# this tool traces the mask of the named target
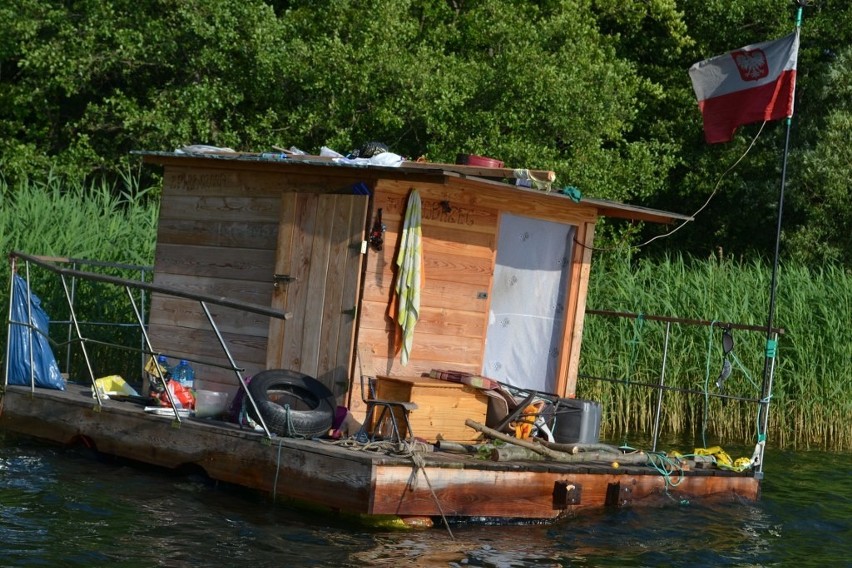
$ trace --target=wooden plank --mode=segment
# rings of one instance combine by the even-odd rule
[[[503,167],[486,167],[471,165],[453,164],[428,162],[404,161],[401,167],[417,169],[440,169],[446,171],[450,171],[470,176],[499,179],[528,179],[523,175],[519,175],[516,169]],[[534,178],[540,180],[547,182],[553,182],[557,179],[555,171],[533,169],[531,170],[524,170],[531,173]]]
[[[312,292],[309,288],[310,261],[313,244],[313,235],[316,230],[316,216],[318,196],[313,195],[297,194],[295,209],[295,229],[293,235],[291,248],[292,252],[290,265],[286,272],[295,279],[288,287],[288,310],[294,314],[284,338],[281,368],[302,370],[302,349],[304,338],[302,328],[309,315],[307,311],[308,298]]]
[[[224,358],[224,352],[214,332],[208,329],[198,329],[151,324],[148,329],[154,351],[167,353],[173,359],[185,358],[193,361],[197,376],[201,377],[208,371],[204,369],[203,361]],[[267,338],[250,335],[223,333],[223,337],[232,356],[239,366],[254,365],[265,368]],[[217,376],[223,375],[221,371],[216,371]]]
[[[180,219],[166,219],[160,218],[158,226],[158,242],[163,244],[198,245],[239,248],[271,249],[277,240],[278,223],[248,221],[207,221]]]
[[[201,329],[210,328],[209,322],[201,307],[199,302],[187,299],[170,297],[164,297],[156,302],[150,311],[149,323],[167,326],[197,328]],[[208,309],[220,331],[227,333],[234,333],[267,338],[270,319],[277,319],[239,310],[212,305],[208,305]]]
[[[245,197],[223,196],[208,196],[194,197],[172,196],[161,201],[160,219],[189,219],[202,222],[223,221],[237,221],[249,219],[262,222],[273,223],[278,220],[279,213],[278,209],[280,200],[276,197]]]
[[[445,308],[421,307],[420,317],[415,328],[417,333],[421,333],[458,337],[481,338],[486,328],[486,311],[449,310]],[[364,301],[361,305],[361,321],[360,328],[365,329],[372,329],[389,332],[394,330],[394,322],[387,314],[387,304],[370,301]]]
[[[577,241],[583,244],[575,246],[571,281],[572,283],[565,323],[571,323],[570,327],[566,327],[563,337],[563,343],[569,347],[560,360],[557,385],[557,393],[564,397],[571,397],[575,396],[579,366],[585,315],[587,294],[590,275],[595,227],[595,223],[586,223],[578,227]]]
[[[426,285],[421,290],[421,308],[433,307],[451,310],[460,310],[475,311],[485,304],[485,299],[482,295],[488,295],[489,289],[482,285],[437,281],[429,282],[428,279]],[[378,284],[375,279],[367,278],[365,282],[364,299],[371,301],[389,303],[393,290],[394,283],[385,278]]]
[[[498,209],[491,207],[484,207],[477,203],[467,194],[442,185],[428,184],[415,184],[421,195],[422,211],[422,222],[424,227],[439,226],[464,229],[471,232],[493,233],[497,223]],[[398,231],[405,213],[408,195],[413,186],[410,182],[386,180],[377,186],[374,209],[381,208],[389,229],[393,228]]]
[[[270,269],[274,264],[274,251],[254,249],[224,249],[219,247],[187,246],[162,243],[157,245],[155,284],[161,273],[177,274],[202,277],[269,282],[271,280]]]
[[[279,227],[277,233],[276,254],[273,274],[289,274],[292,261],[292,251],[294,235],[296,230],[296,204],[297,194],[289,193],[281,196]],[[286,320],[270,320],[269,337],[266,362],[268,368],[282,368],[284,343],[288,326]],[[289,284],[283,281],[273,286],[271,304],[275,308],[287,311]]]
[[[396,371],[392,374],[408,375],[426,373],[434,367],[425,367],[425,362],[440,362],[439,367],[445,367],[449,366],[454,369],[461,365],[481,365],[480,347],[481,343],[480,338],[450,337],[444,335],[426,334],[420,333],[415,329],[414,341],[409,366]],[[361,328],[359,335],[359,343],[375,348],[376,353],[393,353],[394,334],[382,331]]]
[[[433,226],[423,225],[422,230],[422,243],[424,254],[443,256],[443,255],[462,256],[478,260],[487,259],[492,259],[495,249],[496,227],[494,233],[476,232],[442,226]],[[370,250],[368,266],[368,271],[376,271],[380,268],[390,268],[394,266],[399,248],[401,235],[398,231],[402,226],[384,223],[389,227],[384,236],[384,245],[381,251]]]
[[[290,171],[284,170],[271,171],[255,164],[231,162],[227,164],[208,164],[204,166],[179,164],[166,168],[164,175],[164,195],[205,196],[247,196],[280,198],[281,193],[291,191],[329,193],[351,193],[350,188],[357,178],[362,177],[361,172],[349,170],[330,172],[303,169]]]
[[[493,274],[492,252],[487,249],[476,249],[479,254],[471,255],[467,254],[464,246],[447,246],[431,247],[437,242],[433,239],[429,240],[424,238],[422,246],[423,273],[427,281],[436,280],[449,282],[477,284],[487,287]],[[392,275],[395,271],[395,263],[400,235],[387,231],[383,251],[369,257],[367,265],[367,272],[374,275],[380,271],[387,271]],[[466,247],[471,251],[476,247]],[[487,257],[485,252],[489,253]]]
[[[331,255],[333,226],[337,219],[335,213],[335,200],[322,196],[316,202],[314,223],[307,260],[307,281],[299,286],[310,292],[305,295],[304,317],[301,328],[300,371],[316,377],[318,373],[319,355],[321,351],[320,343],[326,318],[333,316],[326,311],[326,306],[329,260]],[[327,385],[330,389],[334,385]]]
[[[633,475],[594,473],[581,474],[528,471],[526,463],[513,471],[496,472],[488,470],[464,469],[450,470],[426,467],[429,485],[421,477],[416,484],[411,483],[411,472],[398,467],[380,466],[376,469],[375,485],[376,489],[371,508],[372,514],[422,515],[431,516],[443,513],[449,516],[477,516],[504,518],[552,518],[581,510],[602,509],[606,506],[607,490],[611,483],[627,489],[631,505],[670,502],[664,478],[658,474]],[[759,491],[759,482],[752,477],[725,478],[688,476],[675,488],[669,488],[669,494],[676,497],[705,498],[732,500],[737,496],[756,501]],[[554,486],[560,482],[582,487],[580,504],[561,509],[554,504]]]
[[[193,294],[206,294],[212,296],[229,298],[255,304],[267,306],[271,305],[271,299],[273,288],[271,278],[260,281],[235,280],[220,278],[203,277],[181,274],[172,274],[160,272],[155,275],[156,282],[164,286],[184,290]]]
[[[335,265],[341,270],[332,275],[329,282],[334,286],[335,281],[341,297],[336,303],[340,309],[338,320],[339,330],[336,343],[328,342],[328,355],[330,362],[325,365],[334,375],[332,380],[335,386],[342,385],[335,392],[340,402],[345,398],[343,394],[352,388],[350,377],[353,377],[354,347],[357,319],[360,315],[359,300],[360,296],[363,255],[361,251],[361,244],[365,239],[367,207],[367,198],[355,196],[340,200],[347,204],[346,223],[341,222],[335,225],[345,230],[340,240],[349,244],[338,248],[339,259]],[[351,308],[354,312],[350,313],[343,313]]]

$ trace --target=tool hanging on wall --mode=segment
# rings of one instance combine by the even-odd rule
[[[377,252],[382,250],[383,246],[383,237],[386,227],[382,221],[382,209],[379,208],[376,215],[373,226],[370,233],[369,240],[371,247]]]

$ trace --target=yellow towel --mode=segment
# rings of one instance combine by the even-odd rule
[[[404,223],[400,248],[396,262],[398,269],[396,289],[398,311],[397,316],[397,321],[401,329],[401,364],[407,366],[413,343],[414,328],[419,318],[420,304],[420,287],[422,275],[422,236],[421,225],[422,219],[421,200],[418,190],[412,189],[409,196]]]

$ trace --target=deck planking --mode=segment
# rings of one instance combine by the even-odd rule
[[[307,502],[333,510],[365,515],[438,516],[500,520],[517,519],[556,519],[582,510],[656,503],[670,496],[756,500],[759,495],[759,482],[752,473],[736,473],[707,469],[686,471],[678,487],[667,487],[666,479],[650,467],[632,466],[615,468],[606,464],[570,464],[546,461],[493,462],[470,456],[437,451],[422,453],[422,465],[418,467],[411,456],[367,451],[328,441],[274,437],[229,423],[207,419],[184,418],[178,423],[173,418],[146,414],[141,405],[105,399],[99,407],[86,386],[72,383],[65,392],[9,385],[3,395],[0,426],[11,431],[62,444],[85,443],[106,454],[167,468],[200,467],[213,479],[258,490],[275,497]]]

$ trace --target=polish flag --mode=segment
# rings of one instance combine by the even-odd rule
[[[738,126],[755,122],[781,119],[792,116],[793,112],[799,36],[798,31],[780,39],[747,46],[737,50],[696,63],[688,70],[703,118],[705,138],[708,143],[730,142]]]

